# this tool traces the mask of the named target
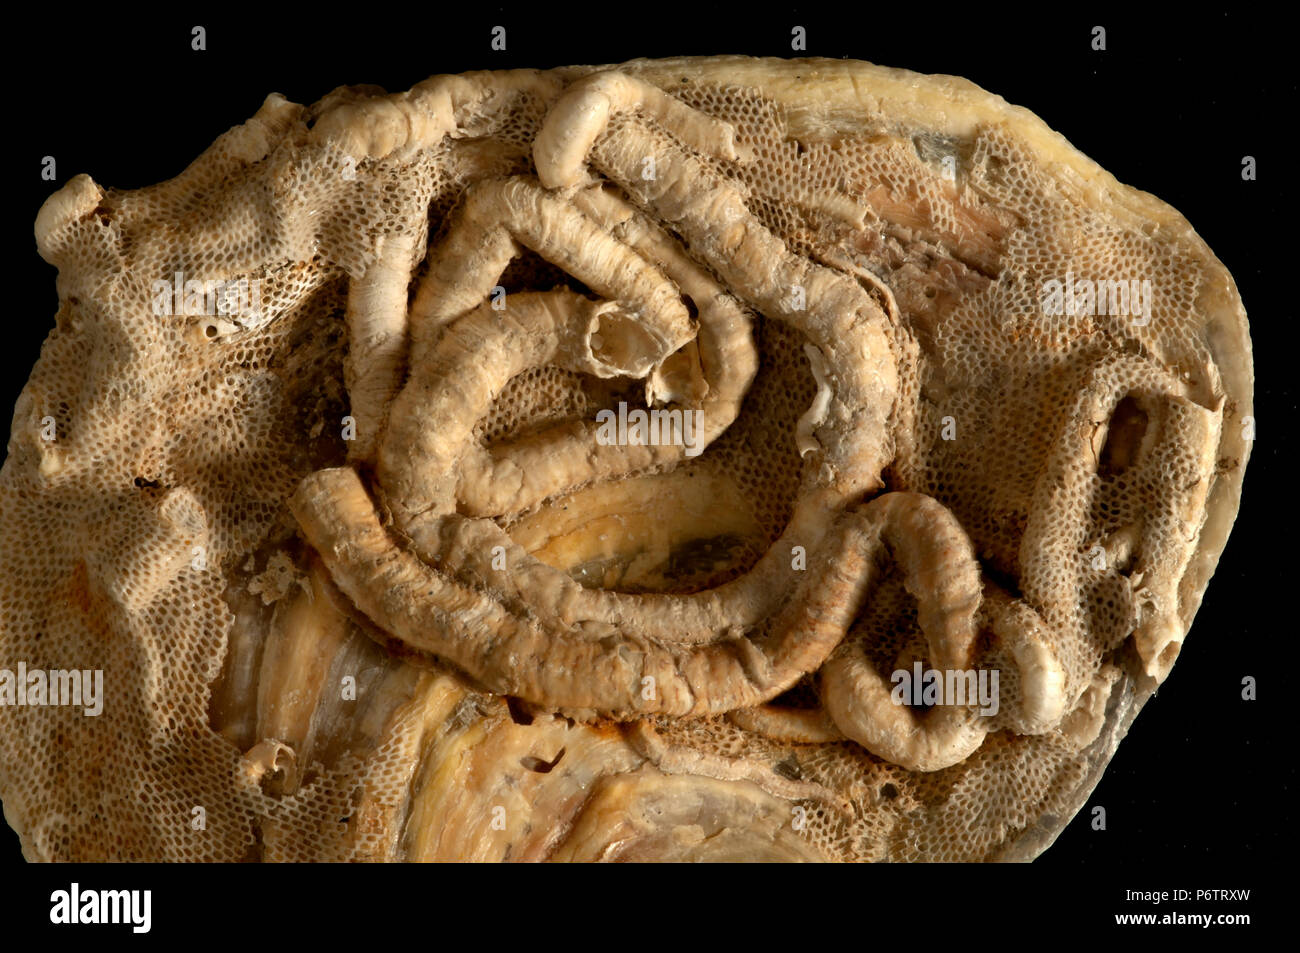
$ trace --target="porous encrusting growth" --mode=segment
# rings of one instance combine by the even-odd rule
[[[1232,525],[1248,450],[1253,379],[1245,315],[1230,276],[1175,210],[1117,183],[1032,116],[965,82],[848,62],[721,57],[435,77],[400,95],[343,87],[310,108],[274,96],[173,180],[141,191],[113,191],[79,175],[47,200],[35,225],[39,251],[60,270],[60,312],[17,408],[0,486],[0,648],[28,668],[103,670],[104,713],[38,703],[0,705],[0,796],[29,858],[55,860],[733,859],[956,860],[1033,858],[1081,805],[1142,703],[1171,670]]]

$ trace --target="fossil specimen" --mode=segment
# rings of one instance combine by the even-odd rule
[[[1176,211],[1115,181],[1034,117],[965,82],[840,61],[716,58],[435,77],[403,94],[343,87],[310,108],[274,96],[171,182],[116,192],[79,175],[46,201],[35,226],[40,253],[59,268],[60,313],[16,410],[0,488],[0,644],[31,670],[103,672],[102,714],[51,703],[72,678],[51,676],[39,698],[13,677],[1,713],[0,795],[31,859],[1015,859],[1036,856],[1081,805],[1141,705],[1172,668],[1235,516],[1249,442],[1252,372],[1245,315],[1230,276]]]

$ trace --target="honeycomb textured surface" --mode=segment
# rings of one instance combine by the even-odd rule
[[[104,713],[89,718],[76,706],[0,706],[0,798],[30,860],[284,861],[690,857],[909,861],[1027,859],[1039,853],[1080,806],[1141,705],[1172,666],[1233,520],[1249,444],[1241,435],[1251,411],[1250,341],[1233,280],[1177,212],[1114,181],[1034,117],[965,82],[844,62],[722,59],[635,62],[616,68],[734,130],[744,162],[689,149],[679,129],[652,110],[612,112],[585,157],[598,178],[633,136],[652,156],[690,150],[793,255],[856,278],[888,316],[897,379],[879,488],[937,500],[966,532],[984,587],[972,657],[975,669],[999,671],[1001,704],[974,753],[936,770],[908,770],[848,738],[797,741],[745,727],[724,712],[640,717],[514,696],[397,637],[342,590],[290,511],[290,499],[313,472],[353,466],[382,504],[373,459],[355,461],[341,428],[348,415],[349,293],[405,235],[412,302],[474,182],[538,175],[534,145],[560,95],[593,68],[504,75],[455,115],[454,133],[415,146],[353,154],[341,138],[315,133],[323,117],[383,99],[372,89],[340,89],[309,108],[272,96],[254,119],[223,136],[175,180],[123,192],[77,177],[48,202],[37,227],[41,255],[59,268],[60,310],[16,408],[0,484],[0,646],[10,667],[103,670]],[[638,468],[629,486],[680,478],[711,487],[720,514],[707,539],[641,577],[619,560],[559,569],[623,574],[626,590],[684,595],[743,578],[779,542],[823,460],[799,451],[800,422],[819,392],[804,333],[737,293],[751,322],[758,369],[735,419],[699,457]],[[641,380],[597,377],[549,363],[513,376],[473,425],[473,440],[492,447],[590,419],[603,407],[648,407]],[[837,652],[858,651],[882,674],[928,658],[917,597],[885,550],[868,559],[873,582]],[[992,591],[1033,611],[1042,643],[1060,666],[1062,712],[1048,725],[1030,711],[1020,663],[995,613]],[[260,314],[223,323],[211,315],[157,313],[155,282],[175,277],[256,285]],[[1044,313],[1047,281],[1147,281],[1147,313]],[[594,481],[494,519],[517,540],[604,499]],[[507,294],[592,289],[542,255],[522,247],[498,281]],[[729,284],[636,183],[619,185],[620,200],[663,229],[712,280]],[[775,700],[793,710],[820,712],[827,676],[811,668]],[[508,605],[471,567],[446,571]],[[778,624],[771,615],[749,629],[759,644]]]

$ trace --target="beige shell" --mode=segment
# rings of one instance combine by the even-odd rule
[[[1141,706],[1171,669],[1234,522],[1249,447],[1253,376],[1246,317],[1231,276],[1176,210],[1117,182],[1036,118],[965,81],[841,61],[715,57],[440,76],[396,96],[343,87],[308,109],[274,95],[171,182],[118,192],[78,175],[43,205],[35,229],[40,253],[60,270],[58,321],[20,399],[0,484],[0,649],[30,671],[103,671],[102,709],[7,700],[0,672],[0,798],[30,860],[271,860],[992,860],[1036,857],[1080,807]],[[918,667],[994,695],[900,706],[892,686]],[[663,439],[635,442],[640,411]]]

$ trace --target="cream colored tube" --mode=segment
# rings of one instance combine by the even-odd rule
[[[889,493],[874,500],[855,513],[855,534],[866,552],[883,543],[902,570],[906,587],[918,603],[918,620],[927,639],[931,667],[941,672],[972,669],[977,632],[976,615],[981,599],[980,571],[969,539],[950,512],[930,497],[909,493]],[[972,705],[941,705],[922,716],[892,699],[889,682],[873,667],[859,644],[845,644],[829,659],[821,673],[822,695],[826,711],[840,730],[878,756],[914,771],[933,771],[962,761],[980,746],[986,733]]]

